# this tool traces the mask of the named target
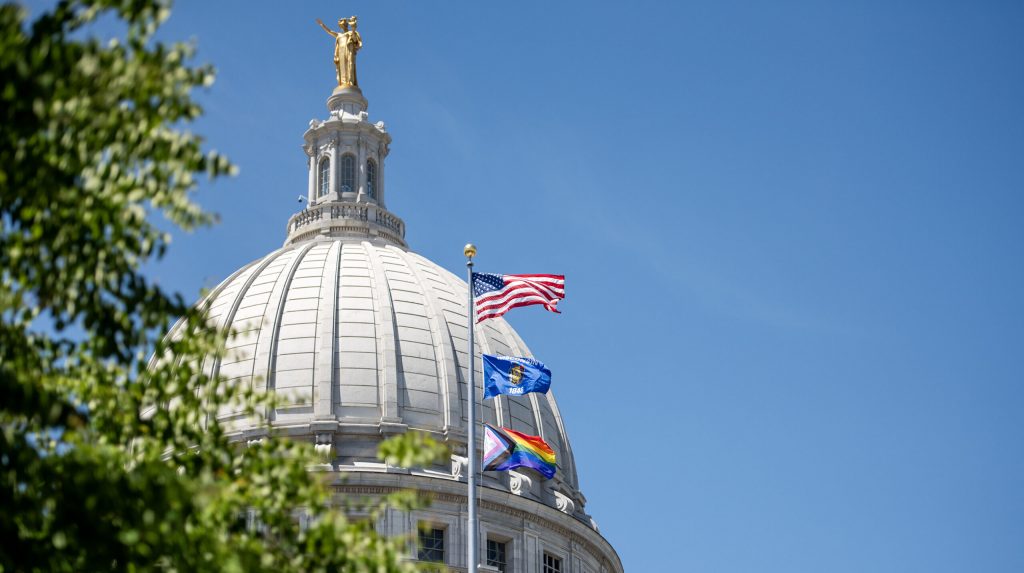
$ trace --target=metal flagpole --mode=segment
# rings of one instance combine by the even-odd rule
[[[469,359],[468,378],[469,393],[468,398],[468,471],[468,511],[467,546],[467,573],[477,573],[478,558],[477,541],[477,503],[476,478],[477,468],[475,447],[477,422],[476,415],[474,335],[475,317],[475,311],[473,285],[473,258],[476,254],[476,247],[472,244],[467,244],[464,248],[464,254],[467,258],[468,300],[468,355]]]

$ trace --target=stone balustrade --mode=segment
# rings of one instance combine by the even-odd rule
[[[404,221],[376,204],[344,201],[333,201],[310,207],[293,215],[288,222],[286,245],[320,236],[354,236],[372,238],[380,238],[404,247],[405,226]]]

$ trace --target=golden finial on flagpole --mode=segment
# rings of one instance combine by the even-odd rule
[[[472,259],[477,253],[476,246],[471,243],[467,243],[464,248],[464,254],[467,258]]]

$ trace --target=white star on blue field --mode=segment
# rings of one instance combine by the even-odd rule
[[[473,289],[474,293],[474,297],[479,297],[485,293],[500,289],[504,286],[505,282],[501,275],[490,273],[474,273]]]

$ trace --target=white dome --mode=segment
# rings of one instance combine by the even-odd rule
[[[454,448],[453,467],[427,469],[423,475],[458,480],[465,473],[458,462],[465,453],[467,420],[466,355],[467,323],[465,282],[429,260],[385,241],[324,237],[288,245],[238,270],[208,295],[211,319],[219,326],[233,330],[223,361],[210,359],[204,368],[233,382],[275,390],[284,401],[269,417],[275,430],[329,447],[331,469],[346,471],[390,471],[376,460],[376,445],[383,437],[410,429],[427,431]],[[583,509],[572,451],[554,396],[550,393],[482,400],[482,421],[542,437],[555,451],[559,470],[554,479],[546,482],[526,469],[522,474],[486,473],[482,484],[534,499],[590,523]],[[504,319],[491,319],[476,325],[477,396],[482,396],[480,353],[533,356],[518,335]],[[221,418],[242,437],[254,438],[266,431],[238,412],[223,412]],[[521,481],[538,483],[523,489]]]

